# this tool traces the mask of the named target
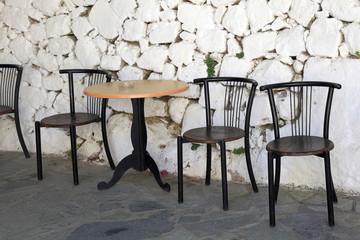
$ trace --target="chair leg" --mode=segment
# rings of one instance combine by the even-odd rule
[[[77,154],[76,137],[76,130],[75,126],[70,126],[70,134],[72,159],[73,177],[74,186],[79,184],[78,174],[77,159]]]
[[[25,158],[30,158],[30,155],[26,146],[21,129],[19,117],[18,110],[18,108],[14,108],[14,112],[15,120],[16,129],[19,141],[25,156],[27,157]]]
[[[106,126],[106,122],[105,117],[102,117],[101,121],[101,125],[103,141],[106,154],[108,161],[112,170],[116,169],[115,168],[114,162],[111,154],[108,142],[107,135]]]
[[[221,164],[222,182],[222,186],[223,204],[223,210],[226,211],[228,210],[228,197],[227,182],[227,178],[226,159],[226,155],[225,142],[223,141],[220,142],[221,160]]]
[[[211,160],[212,156],[211,151],[211,144],[207,144],[207,155],[206,172],[206,179],[205,183],[206,185],[210,185],[210,181],[211,169]]]
[[[334,186],[332,176],[331,177],[331,183],[333,198],[333,202],[336,202],[337,204],[338,201],[336,192]]]
[[[332,188],[333,190],[331,175],[330,159],[330,155],[328,151],[325,151],[325,159],[324,157],[325,164],[325,168],[326,186],[327,199],[328,217],[328,222],[329,226],[334,226],[334,219],[333,200],[333,193]]]
[[[245,141],[245,146],[246,162],[249,176],[252,186],[254,192],[258,192],[258,188],[256,182],[253,171],[252,166],[250,152],[250,147],[249,140],[246,136]]]
[[[35,129],[36,147],[37,165],[37,170],[38,180],[42,180],[43,179],[42,168],[42,163],[41,148],[41,144],[40,127],[40,123],[41,122],[37,121],[35,123]]]
[[[275,226],[275,200],[274,181],[274,169],[273,156],[272,152],[268,152],[268,181],[269,199],[269,210],[270,226],[273,227]]]
[[[278,156],[276,158],[275,176],[275,202],[277,202],[278,195],[280,182],[281,165],[281,158],[282,157]]]
[[[178,136],[177,141],[178,163],[178,202],[181,203],[183,202],[183,148],[182,144],[183,144],[181,136]]]

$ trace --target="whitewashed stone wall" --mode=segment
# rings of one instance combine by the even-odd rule
[[[26,142],[31,152],[35,152],[34,120],[68,110],[68,93],[66,80],[57,73],[62,68],[97,68],[111,71],[115,79],[173,79],[188,82],[191,87],[188,91],[169,97],[146,99],[145,111],[148,130],[148,149],[162,171],[176,172],[176,136],[190,128],[203,125],[205,120],[201,89],[191,83],[194,78],[207,77],[206,55],[219,62],[214,69],[217,76],[237,76],[254,78],[260,85],[286,81],[319,80],[339,82],[344,87],[335,93],[330,135],[336,146],[331,156],[335,187],[347,193],[360,194],[360,127],[358,120],[360,115],[359,84],[360,61],[355,53],[360,50],[360,0],[162,0],[0,0],[0,63],[16,63],[24,66],[20,108],[22,128]],[[264,93],[257,92],[251,122],[251,153],[255,175],[258,183],[267,184],[266,142],[273,139],[273,134],[265,125],[271,122],[268,100]],[[132,150],[130,140],[131,109],[130,100],[115,100],[111,99],[107,110],[109,138],[113,156],[118,162]],[[282,183],[297,186],[324,187],[324,174],[322,161],[307,158],[302,160],[283,159]],[[99,123],[78,129],[79,157],[96,162],[106,162]],[[70,151],[69,133],[61,129],[47,129],[42,131],[43,152],[66,155]],[[205,147],[201,146],[195,151],[190,150],[190,143],[184,146],[185,175],[204,177],[205,173]],[[231,149],[242,147],[242,141],[227,144],[229,150],[227,154],[229,179],[249,182],[244,155],[232,154]],[[0,118],[0,149],[4,151],[20,151],[12,115],[5,115]],[[219,148],[213,148],[213,177],[220,179]],[[77,98],[79,109],[83,109],[81,98]],[[240,60],[236,55],[242,51],[245,57]],[[77,93],[82,95],[82,86],[78,85]]]

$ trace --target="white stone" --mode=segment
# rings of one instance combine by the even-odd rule
[[[341,30],[343,33],[345,38],[345,42],[349,49],[350,53],[354,55],[356,51],[360,51],[360,24],[355,22],[341,29],[343,30]]]
[[[265,94],[258,94],[258,92],[257,92],[254,99],[251,113],[250,124],[252,126],[260,126],[266,124],[272,123],[272,119],[269,101],[267,95]],[[265,84],[259,80],[260,79],[252,78],[259,82],[259,86]]]
[[[21,64],[21,62],[19,62],[15,56],[9,53],[5,52],[0,52],[0,63],[7,64]]]
[[[152,72],[147,79],[150,80],[161,80],[161,74]]]
[[[136,62],[137,59],[140,54],[140,49],[139,47],[135,45],[131,45],[127,43],[122,41],[116,48],[116,51],[120,56],[127,64],[132,65]]]
[[[285,28],[291,28],[291,27],[285,20],[279,17],[277,18],[276,18],[274,22],[271,24],[271,28],[274,32],[275,31]]]
[[[30,37],[30,41],[35,44],[39,43],[39,42],[44,40],[46,38],[46,34],[45,27],[43,24],[33,24],[29,26]]]
[[[220,71],[219,76],[234,77],[247,77],[247,76],[252,69],[253,65],[249,60],[245,59],[239,59],[238,57],[232,56],[228,56],[228,55],[224,57],[222,62]]]
[[[319,5],[311,0],[293,0],[291,6],[290,13],[289,11],[289,16],[293,19],[297,21],[297,22],[305,27],[307,27],[309,23],[314,16],[315,12],[319,9]]]
[[[255,79],[259,84],[260,85],[270,84],[280,82],[289,82],[293,80],[294,74],[292,68],[276,60],[264,60],[257,65],[255,69],[249,76],[249,78]]]
[[[183,40],[191,42],[194,42],[196,38],[196,35],[195,34],[184,31],[180,33],[180,38]]]
[[[176,75],[176,70],[174,65],[169,63],[166,63],[164,66],[162,73],[162,74],[161,78],[164,79],[172,80],[176,80],[175,73]]]
[[[5,0],[5,4],[8,6],[19,8],[21,9],[25,9],[30,3],[30,1],[28,0]]]
[[[325,0],[321,3],[321,7],[325,10],[330,11],[331,15],[341,20],[349,22],[353,22],[354,21],[359,22],[360,20],[360,5],[359,1],[355,0],[340,0],[342,1],[336,0]]]
[[[167,106],[166,102],[163,101],[155,98],[146,98],[144,105],[144,111],[145,117],[166,117],[167,115]],[[149,79],[148,81],[150,81]]]
[[[174,43],[170,45],[169,50],[169,57],[171,60],[172,64],[173,64],[178,67],[184,65],[182,64],[187,65],[191,62],[193,58],[194,50],[196,47],[194,43],[189,42],[185,41],[181,41],[183,42]]]
[[[206,121],[205,108],[202,106],[196,103],[195,104],[191,104],[186,108],[185,113],[183,118],[182,129],[182,134],[188,130],[195,128],[202,127],[206,126]],[[196,121],[193,120],[196,119]]]
[[[105,53],[108,48],[109,44],[109,42],[104,38],[100,35],[99,35],[97,36],[93,39],[93,40],[96,45],[102,54]]]
[[[107,39],[112,39],[118,36],[119,35],[119,31],[118,30],[121,26],[122,22],[120,18],[118,16],[112,9],[109,3],[105,0],[99,0],[91,9],[90,13],[89,14],[89,21],[92,26],[97,29],[102,36]]]
[[[33,6],[44,14],[48,16],[53,16],[58,9],[59,9],[61,0],[33,0],[32,3]]]
[[[79,39],[87,35],[93,28],[90,24],[88,20],[88,18],[84,17],[77,17],[79,18],[75,18],[72,22],[72,26],[71,27],[72,31],[77,38]]]
[[[138,41],[142,38],[145,37],[146,31],[146,24],[143,22],[138,20],[130,19],[131,20],[126,20],[123,25],[124,29],[124,31],[122,37],[124,40],[129,41]]]
[[[251,0],[246,3],[246,11],[250,24],[251,32],[255,33],[256,32],[263,28],[264,26],[273,21],[275,17],[274,16],[271,9],[268,4],[266,0]]]
[[[171,120],[172,120],[178,124],[180,124],[182,121],[185,111],[185,110],[188,105],[190,101],[188,99],[184,98],[170,98],[169,102],[168,100],[169,109],[169,113]]]
[[[270,0],[269,2],[269,6],[273,9],[282,13],[287,13],[289,11],[292,0]]]
[[[276,32],[267,32],[263,33],[256,33],[243,38],[242,42],[244,54],[244,57],[249,60],[264,56],[267,53],[275,49],[275,46]]]
[[[52,91],[58,91],[63,89],[64,87],[64,82],[61,76],[58,75],[60,74],[52,74],[48,76],[44,76],[42,80],[42,85],[44,88],[44,89]]]
[[[49,52],[53,54],[54,55],[64,55],[68,54],[74,50],[74,46],[75,44],[73,39],[67,36],[63,36],[63,37],[51,39],[49,41],[48,48]]]
[[[159,15],[161,20],[164,21],[172,21],[176,20],[176,11],[169,9],[161,12],[160,13]]]
[[[41,72],[37,69],[33,67],[26,65],[25,64],[23,71],[22,82],[25,82],[29,84],[30,86],[40,88],[41,86],[41,81],[42,77]]]
[[[226,87],[221,83],[216,83],[212,84],[209,84],[209,93],[211,97],[210,98],[210,105],[211,109],[224,109],[224,98],[226,90]],[[198,103],[205,108],[205,100],[204,87],[202,87],[201,92],[201,94]]]
[[[32,7],[27,7],[24,11],[24,13],[32,19],[33,19],[39,22],[44,18],[45,18],[44,14],[42,13],[38,10]]]
[[[138,20],[145,22],[155,22],[159,20],[160,9],[160,5],[158,0],[137,0],[138,4],[138,6],[135,16]]]
[[[188,0],[191,2],[198,5],[202,5],[206,0]]]
[[[96,0],[72,0],[74,3],[75,4],[78,6],[91,6],[95,4],[96,2]]]
[[[144,52],[137,61],[137,65],[141,68],[154,71],[157,72],[162,72],[163,68],[168,56],[168,50],[166,47],[158,46],[160,47],[155,46],[151,47]]]
[[[305,43],[303,38],[304,32],[305,29],[301,26],[299,25],[295,27],[290,29],[282,30],[278,35],[276,39],[276,43],[275,47],[278,54],[286,56],[296,56],[302,52],[307,50],[305,48]]]
[[[16,8],[15,8],[4,6],[2,10],[1,20],[8,26],[15,29],[25,32],[28,31],[29,25],[30,27],[30,22],[27,16],[25,15],[23,10]]]
[[[201,6],[191,4],[187,3],[180,3],[178,6],[178,12],[177,16],[179,21],[183,23],[183,30],[185,26],[185,28],[191,30],[188,32],[192,32],[194,28],[195,29],[212,29],[215,27],[214,18],[214,9],[210,6],[205,5]]]
[[[130,113],[131,114],[133,113],[131,100],[129,99],[109,99],[108,104],[109,107],[113,110],[114,110],[118,112]]]
[[[8,37],[7,36],[7,28],[3,28],[1,29],[0,30],[0,49],[2,49],[7,48],[10,41]]]
[[[120,69],[121,61],[121,57],[119,56],[103,55],[101,59],[100,67],[105,70],[114,71],[118,71]]]
[[[171,22],[167,22],[153,23],[153,28],[149,35],[149,39],[151,44],[167,43],[171,43],[174,42],[180,31],[180,23],[178,22],[173,21]]]
[[[137,5],[135,0],[113,0],[110,2],[110,6],[113,11],[117,14],[119,18],[121,23],[126,19],[132,17],[135,11],[135,9]]]
[[[178,6],[178,4],[182,1],[180,0],[165,0],[166,5],[171,9],[172,9]]]
[[[115,156],[118,161],[122,159],[131,153],[133,149],[130,136],[131,124],[132,122],[129,115],[120,113],[112,116],[109,118],[107,131],[108,133],[108,138],[109,144],[111,151],[112,156]],[[121,141],[118,140],[121,139]]]
[[[326,10],[318,12],[316,12],[315,15],[317,19],[328,18],[329,16],[329,12]]]
[[[99,143],[92,139],[87,139],[79,148],[77,152],[79,156],[81,156],[91,160],[97,158],[98,155],[101,150]]]
[[[34,54],[35,49],[34,49],[33,45],[22,36],[19,36],[10,42],[9,46],[12,52],[20,62],[24,63],[28,63],[35,55]]]
[[[243,3],[239,3],[238,5],[230,6],[229,7],[223,18],[222,23],[222,24],[225,28],[227,30],[235,35],[239,36],[243,36],[245,32],[249,29],[249,23],[248,19],[246,15],[245,6]]]
[[[189,89],[185,91],[180,93],[174,94],[171,96],[178,97],[183,97],[192,99],[196,99],[200,97],[200,86],[198,85],[193,84],[189,84]]]
[[[230,38],[229,40],[228,38],[227,45],[227,51],[229,55],[235,55],[242,52],[242,49],[238,41],[234,38]]]
[[[126,66],[122,68],[118,72],[117,74],[120,80],[142,80],[143,78],[143,71],[140,69],[136,67],[130,66]]]
[[[37,109],[45,103],[45,100],[47,96],[47,93],[45,89],[33,87],[31,86],[23,85],[21,86],[22,100],[23,102],[28,104],[28,106],[30,106],[35,109]]]
[[[54,37],[54,38],[69,34],[71,31],[71,27],[70,29],[71,23],[71,19],[69,16],[63,15],[58,15],[48,19],[46,23],[46,34],[48,38]]]
[[[83,38],[78,40],[75,47],[75,52],[76,56],[82,65],[86,68],[93,68],[98,65],[100,64],[100,54],[99,50],[95,44],[90,37],[85,37]]]
[[[297,73],[301,73],[303,69],[304,65],[302,62],[297,60],[297,61],[294,62],[293,67],[294,71]]]
[[[43,50],[40,50],[37,55],[36,60],[37,65],[43,68],[49,72],[52,72],[58,70],[59,66],[55,56]]]
[[[65,58],[61,64],[60,63],[60,68],[63,69],[74,69],[78,68],[81,69],[85,67],[80,63],[80,61],[78,59],[73,56]]]
[[[342,58],[346,58],[349,57],[349,51],[348,46],[344,43],[342,43],[339,47],[339,51],[340,55]]]
[[[227,32],[223,30],[213,29],[215,30],[198,29],[197,34],[196,43],[201,52],[205,53],[212,52],[225,52],[226,50],[226,36]]]
[[[236,2],[238,1],[236,0],[211,0],[211,4],[215,7],[218,8],[222,6],[228,6],[232,5]]]
[[[207,67],[204,61],[194,61],[185,67],[182,67],[178,69],[178,79],[182,81],[188,82],[192,82],[195,78],[202,78],[207,77]]]
[[[341,35],[340,30],[343,24],[339,20],[331,18],[333,19],[320,19],[316,20],[311,26],[309,35],[306,42],[306,47],[308,51],[311,55],[320,56],[334,57],[338,56],[338,48],[341,41]],[[326,32],[323,30],[326,29]]]

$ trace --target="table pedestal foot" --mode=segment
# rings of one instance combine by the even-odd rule
[[[162,189],[167,192],[170,192],[171,188],[169,184],[167,183],[163,183],[160,177],[160,174],[157,166],[155,162],[150,155],[146,155],[145,158],[145,160],[148,164],[148,168],[149,168],[151,172],[154,176],[157,182]]]

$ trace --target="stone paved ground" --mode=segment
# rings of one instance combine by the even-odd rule
[[[253,193],[249,184],[229,183],[229,212],[222,211],[221,183],[214,180],[210,186],[206,186],[201,182],[185,180],[184,204],[177,204],[177,182],[175,176],[169,175],[162,178],[171,184],[172,190],[169,194],[161,190],[149,172],[140,173],[133,171],[127,172],[119,183],[109,190],[98,191],[96,186],[99,181],[110,179],[112,172],[109,167],[79,162],[80,186],[73,186],[70,159],[44,156],[44,180],[39,182],[36,178],[36,161],[33,153],[31,159],[25,159],[21,153],[0,152],[0,239],[26,239],[30,240],[49,239],[157,239],[161,240],[180,239],[200,239],[204,240],[227,239],[278,239],[360,239],[360,197],[340,197],[339,203],[335,205],[335,228],[328,227],[327,222],[325,191],[304,191],[282,188],[276,208],[277,226],[270,229],[268,222],[267,188],[261,186],[258,193]]]

